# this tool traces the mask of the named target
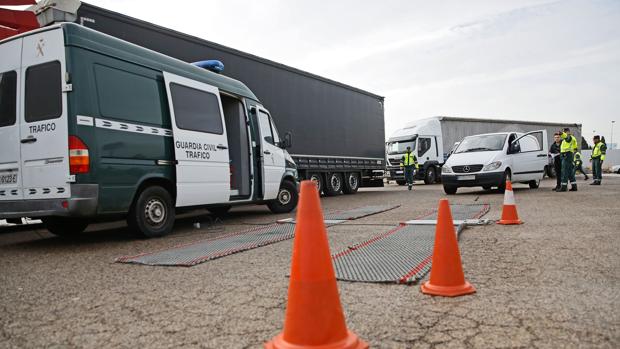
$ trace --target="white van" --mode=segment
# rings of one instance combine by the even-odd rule
[[[475,135],[464,138],[442,168],[441,180],[446,194],[455,194],[459,187],[473,187],[480,186],[487,190],[496,187],[502,192],[505,188],[506,179],[514,182],[527,183],[533,189],[538,188],[540,181],[543,177],[547,161],[548,148],[546,130],[539,130],[526,133],[508,132]]]

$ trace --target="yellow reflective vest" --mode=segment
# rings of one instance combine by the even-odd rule
[[[600,158],[601,161],[604,161],[605,159],[606,152],[602,146],[603,144],[604,143],[600,142],[596,144],[595,145],[593,149],[591,157],[592,159],[596,159]]]
[[[406,166],[415,166],[416,170],[418,167],[418,165],[416,156],[412,153],[405,153],[401,159],[400,165],[401,167]]]
[[[571,152],[575,153],[578,149],[576,137],[572,136],[574,135],[569,136],[564,131],[561,136],[562,140],[560,148],[560,152],[562,153]]]

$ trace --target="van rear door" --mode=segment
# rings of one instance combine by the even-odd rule
[[[20,94],[18,95],[21,72],[20,73],[21,61],[22,39],[16,39],[0,45],[0,89],[0,200],[16,200],[24,198],[21,183],[20,158],[20,142],[19,117],[18,118]]]
[[[21,84],[20,132],[21,167],[24,199],[38,199],[65,198],[70,196],[69,177],[67,102],[66,91],[70,90],[65,83],[66,66],[65,61],[65,49],[62,29],[60,28],[24,37],[22,45]]]
[[[230,198],[230,165],[226,131],[218,89],[213,86],[165,72],[164,77],[171,114],[176,164],[176,181],[177,193],[176,206],[190,206],[228,202]]]

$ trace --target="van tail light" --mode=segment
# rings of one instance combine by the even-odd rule
[[[76,136],[71,135],[69,138],[69,154],[70,174],[89,173],[89,164],[90,164],[88,147],[86,145],[81,139]]]

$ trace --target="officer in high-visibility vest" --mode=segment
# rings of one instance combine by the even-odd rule
[[[401,157],[400,167],[405,169],[404,170],[405,177],[408,187],[410,191],[412,188],[414,177],[414,172],[418,167],[417,159],[415,155],[411,151],[411,147],[408,146],[406,149],[406,153]]]
[[[571,185],[570,191],[577,191],[577,186],[574,169],[574,153],[577,149],[577,142],[575,137],[571,133],[569,128],[565,128],[561,135],[562,141],[560,148],[560,154],[562,165],[562,170],[561,187],[559,192],[563,192],[567,191],[568,182],[570,181]]]
[[[574,165],[575,175],[578,171],[584,175],[584,180],[588,180],[589,177],[583,167],[583,162],[581,153],[577,150],[574,154]]]
[[[602,178],[602,164],[605,159],[606,151],[606,147],[603,142],[601,142],[600,136],[596,135],[593,138],[594,145],[591,156],[590,160],[592,163],[593,177],[594,181],[590,185],[600,185]]]

